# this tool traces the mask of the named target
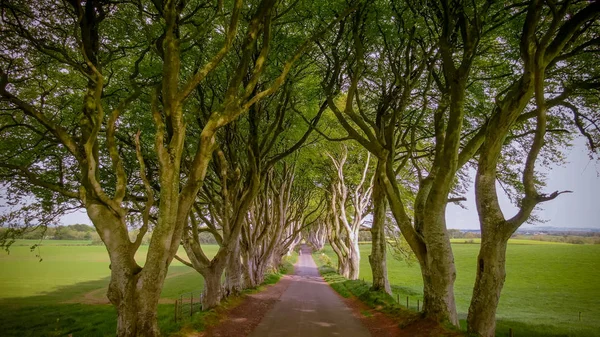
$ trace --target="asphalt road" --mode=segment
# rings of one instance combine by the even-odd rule
[[[323,279],[319,274],[315,263],[310,253],[310,249],[305,246],[302,249],[302,254],[295,266],[295,274],[291,283],[278,302],[266,315],[249,337],[322,337],[331,336],[360,337],[371,336],[367,328],[353,315],[351,311],[334,291]]]

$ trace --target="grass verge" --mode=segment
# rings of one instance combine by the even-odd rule
[[[329,285],[344,298],[355,298],[367,306],[375,310],[383,313],[396,322],[401,329],[406,329],[407,336],[417,332],[419,336],[463,336],[463,334],[454,327],[442,325],[432,321],[422,319],[420,313],[405,307],[399,304],[388,294],[383,291],[374,291],[370,290],[371,284],[360,280],[349,280],[338,274],[332,266],[322,264],[319,268],[319,272]],[[366,317],[370,317],[374,314],[368,310],[361,310],[361,314]]]
[[[419,314],[411,310],[408,310],[400,305],[388,294],[382,291],[370,291],[370,284],[361,280],[349,280],[338,274],[333,267],[325,265],[319,267],[319,272],[329,285],[344,298],[350,298],[355,297],[363,303],[370,307],[390,315],[400,317],[406,318],[414,316],[416,318]]]

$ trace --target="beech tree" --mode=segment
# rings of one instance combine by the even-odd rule
[[[337,159],[335,155],[327,153],[333,164],[333,175],[329,188],[329,200],[330,210],[327,219],[329,223],[329,241],[338,258],[338,272],[345,277],[353,280],[358,279],[360,262],[359,233],[365,217],[369,211],[373,183],[372,174],[369,178],[370,154],[368,154],[359,180],[355,185],[349,182],[348,173],[344,170],[348,156],[348,151],[345,146]]]
[[[322,219],[318,219],[320,220],[315,221],[315,224],[305,231],[304,230],[303,236],[307,243],[311,245],[314,251],[319,251],[324,248],[327,241],[327,225]]]
[[[548,133],[550,121],[549,110],[563,106],[578,111],[574,104],[568,102],[583,91],[599,87],[597,77],[590,76],[590,70],[597,69],[597,62],[590,62],[586,54],[591,52],[589,46],[596,43],[598,34],[593,23],[600,14],[600,3],[576,4],[565,2],[560,4],[532,1],[526,6],[526,15],[521,31],[519,46],[522,69],[519,77],[501,94],[496,97],[496,104],[486,128],[485,139],[479,151],[475,185],[477,209],[480,221],[482,240],[477,262],[477,275],[467,321],[469,331],[480,336],[495,336],[495,313],[506,276],[505,267],[507,243],[512,234],[530,217],[537,204],[554,199],[566,191],[558,191],[548,194],[540,193],[535,173],[535,165],[544,146],[550,137]],[[524,196],[520,199],[518,213],[508,219],[500,209],[496,187],[498,176],[497,169],[503,150],[510,142],[511,131],[523,116],[534,116],[535,120],[528,134],[532,134],[533,138],[525,150],[525,160],[521,173]],[[588,67],[586,79],[564,71],[553,71],[553,68],[576,68],[583,62]],[[557,82],[563,84],[562,92],[552,96],[547,87],[557,87]],[[592,132],[587,132],[589,140]]]

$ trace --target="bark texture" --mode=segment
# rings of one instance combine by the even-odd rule
[[[376,169],[375,177],[372,195],[373,213],[373,221],[371,229],[372,243],[371,255],[368,257],[372,272],[372,290],[377,291],[384,291],[391,295],[392,293],[387,274],[387,258],[386,253],[387,249],[387,245],[385,229],[386,225],[386,197],[382,179],[383,171],[383,166],[378,163]]]

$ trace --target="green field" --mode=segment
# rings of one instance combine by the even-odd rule
[[[116,328],[116,312],[110,304],[87,304],[90,299],[101,300],[105,295],[110,275],[108,254],[103,246],[83,246],[87,242],[44,241],[42,246],[32,252],[29,247],[38,241],[19,240],[10,250],[9,254],[0,252],[0,336],[62,336],[71,333],[75,336],[113,336]],[[172,261],[162,294],[163,302],[159,306],[159,324],[164,333],[178,330],[178,325],[172,322],[173,312],[173,305],[169,304],[182,293],[194,291],[199,292],[203,287],[203,280],[198,273],[176,261]],[[143,263],[147,247],[142,246],[136,257],[139,263]],[[217,252],[217,246],[206,246],[205,250],[210,257]],[[67,246],[59,244],[74,244]]]
[[[508,329],[512,328],[515,336],[576,336],[580,337],[600,336],[600,245],[578,245],[521,240],[509,244],[507,255],[507,278],[502,294],[497,316],[498,321],[497,336],[508,336]],[[455,292],[458,309],[463,327],[467,312],[475,278],[476,262],[479,244],[461,244],[466,239],[458,239],[453,244],[457,275],[455,286]],[[408,265],[404,262],[398,262],[388,255],[388,269],[390,282],[393,286],[394,298],[400,297],[400,303],[406,305],[406,297],[409,296],[409,306],[416,309],[417,299],[422,300],[422,282],[418,264]],[[360,278],[370,281],[371,272],[368,260],[371,245],[361,245],[361,265]],[[334,266],[337,260],[333,252],[329,247],[323,251],[329,256]],[[581,321],[578,320],[581,311]]]

